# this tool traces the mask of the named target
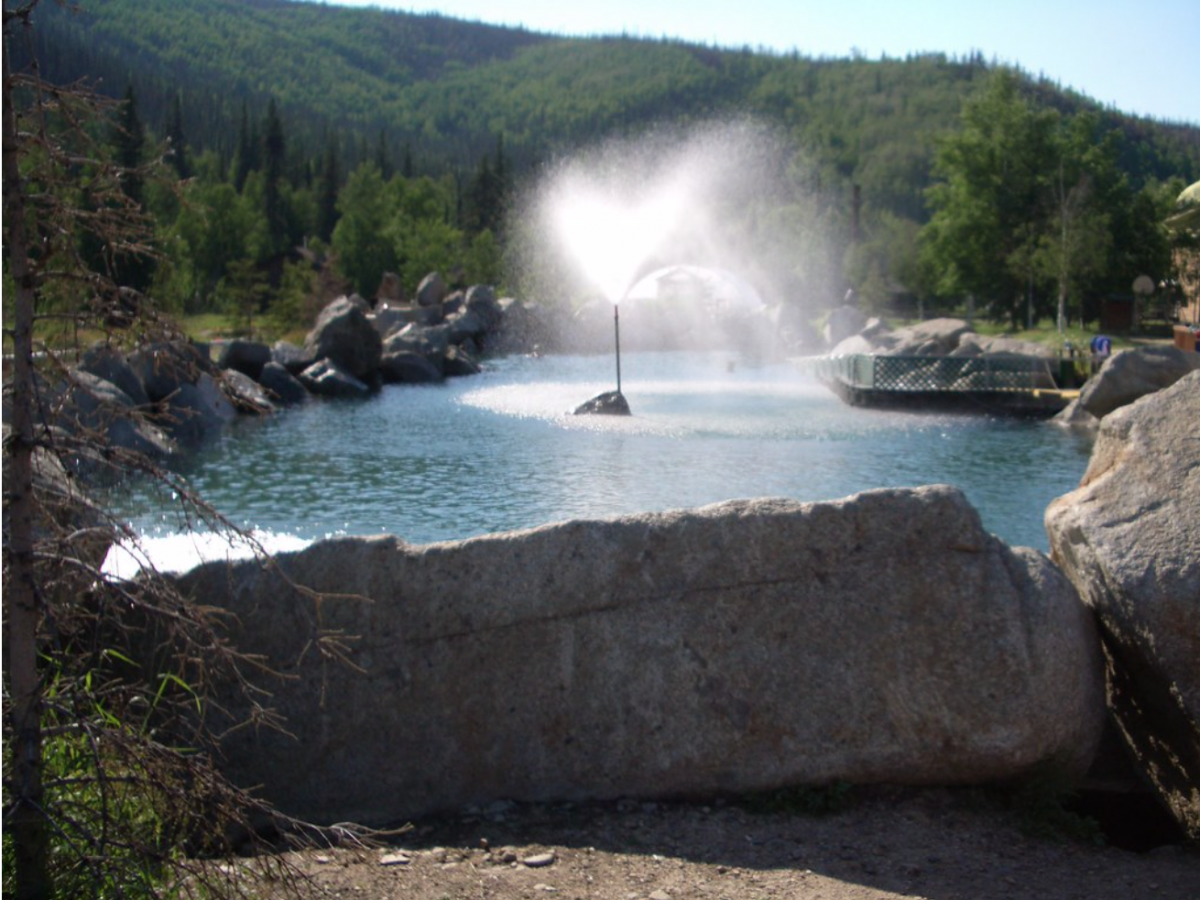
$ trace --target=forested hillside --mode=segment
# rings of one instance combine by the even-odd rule
[[[425,164],[475,162],[502,133],[509,155],[522,166],[552,148],[638,128],[655,119],[708,117],[729,110],[761,114],[785,125],[840,173],[862,183],[868,199],[881,193],[910,203],[927,175],[931,142],[938,133],[954,127],[962,103],[990,67],[979,57],[954,61],[938,55],[883,61],[814,59],[628,38],[568,40],[438,16],[343,8],[279,0],[82,0],[79,13],[42,3],[36,36],[45,71],[52,79],[100,78],[105,91],[118,98],[131,83],[136,88],[143,117],[153,129],[166,122],[173,98],[182,95],[183,125],[194,146],[233,153],[242,101],[259,117],[274,98],[296,150],[305,143],[319,153],[326,128],[373,146],[380,131],[395,148],[408,144]],[[1139,120],[1106,111],[1103,115],[1136,139],[1127,161],[1136,178],[1200,177],[1200,132]],[[1031,80],[1042,100],[1067,112],[1096,104]]]
[[[853,287],[883,294],[964,289],[917,259],[917,233],[934,219],[939,147],[962,130],[964,113],[994,82],[998,67],[977,55],[957,59],[934,53],[902,59],[827,59],[625,37],[569,39],[441,17],[277,0],[80,0],[80,11],[45,1],[38,6],[29,49],[9,47],[16,66],[32,51],[51,81],[98,80],[101,90],[133,105],[148,148],[170,136],[180,177],[191,176],[189,206],[162,201],[153,211],[175,266],[158,271],[158,291],[201,307],[220,292],[244,293],[255,270],[268,272],[272,291],[281,287],[279,260],[287,247],[313,237],[332,245],[350,282],[366,291],[383,267],[414,274],[435,261],[481,277],[497,277],[504,243],[503,207],[523,175],[559,153],[615,136],[634,136],[661,123],[701,123],[736,115],[764,121],[781,133],[804,170],[805,189],[852,252],[832,264]],[[1008,72],[1016,88],[1007,101],[1055,118],[1029,130],[1030,146],[1013,149],[1036,161],[1034,132],[1058,129],[1055,147],[1103,145],[1105,203],[1132,216],[1132,196],[1150,190],[1140,209],[1158,212],[1178,185],[1200,180],[1200,128],[1132,117],[1022,72]],[[1051,175],[1043,172],[1037,212],[1021,261],[1024,283],[1049,282],[1050,263],[1033,264],[1036,241],[1052,231]],[[1098,163],[1089,163],[1079,184],[1098,183]],[[1095,215],[1116,222],[1113,208],[1097,209]],[[1106,279],[1117,285],[1132,262]]]

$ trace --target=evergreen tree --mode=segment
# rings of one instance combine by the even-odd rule
[[[267,229],[267,254],[272,256],[285,251],[288,245],[288,216],[283,192],[284,174],[286,162],[286,145],[282,122],[278,114],[274,98],[269,104],[264,130],[262,150],[264,181],[264,212]]]
[[[190,178],[192,174],[187,140],[183,129],[181,96],[177,91],[172,100],[171,111],[166,130],[166,135],[170,143],[170,161],[179,179],[184,180]]]
[[[317,236],[327,244],[331,239],[338,220],[338,197],[340,182],[339,164],[336,141],[329,135],[326,143],[318,189],[318,205],[316,229]]]
[[[236,190],[240,193],[243,189],[247,178],[250,172],[260,169],[259,146],[257,130],[250,120],[247,102],[243,100],[237,147],[235,155],[233,179]]]
[[[387,144],[385,132],[381,129],[378,134],[375,158],[375,162],[384,180],[388,181],[392,178],[393,170],[390,154]]]
[[[144,198],[144,180],[141,173],[144,158],[146,139],[145,129],[139,117],[134,89],[131,84],[127,89],[111,133],[111,141],[114,151],[114,161],[125,173],[121,180],[122,190],[133,203],[140,206]]]

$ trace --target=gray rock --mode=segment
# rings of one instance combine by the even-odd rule
[[[958,346],[962,338],[973,331],[969,323],[962,319],[940,318],[925,321],[893,331],[890,336],[890,346],[887,352],[892,355],[913,355],[942,356],[951,354]]]
[[[179,578],[183,593],[231,610],[229,639],[246,653],[261,653],[283,674],[270,699],[295,737],[257,728],[233,731],[223,741],[228,774],[290,813],[314,821],[389,821],[506,798],[529,801],[723,794],[809,783],[975,784],[1017,777],[1053,763],[1070,775],[1082,774],[1092,757],[1104,719],[1101,665],[1093,621],[1062,574],[1035,550],[1011,549],[987,533],[960,491],[945,486],[869,492],[835,502],[737,501],[699,509],[557,525],[417,548],[392,537],[337,539],[277,557],[275,567],[243,563],[205,565]],[[335,594],[319,604],[321,630],[360,638],[345,644],[353,668],[331,664],[310,650],[318,607],[296,584]]]
[[[187,342],[173,341],[147,344],[134,351],[127,360],[142,385],[149,400],[156,403],[166,400],[183,386],[189,384],[194,385],[202,373],[210,373],[214,370],[206,350]]]
[[[285,341],[277,341],[272,347],[272,360],[282,366],[292,375],[297,375],[315,363],[318,358],[313,350],[307,349]]]
[[[1097,373],[1082,387],[1078,401],[1082,408],[1101,420],[1111,412],[1144,396],[1171,385],[1190,372],[1200,369],[1200,353],[1186,352],[1170,346],[1153,346],[1119,352],[1108,359]]]
[[[218,356],[217,365],[222,369],[231,369],[242,373],[257,381],[261,375],[263,367],[272,360],[272,349],[263,343],[241,339],[233,339],[224,344]]]
[[[871,340],[860,335],[853,335],[841,341],[830,351],[829,356],[835,356],[869,354],[877,352],[878,348]]]
[[[466,298],[466,292],[461,290],[457,290],[448,294],[442,302],[441,307],[443,314],[447,316],[461,311],[465,308]]]
[[[1193,838],[1200,838],[1200,548],[1200,373],[1191,373],[1168,388],[1104,416],[1090,462],[1079,489],[1052,502],[1045,516],[1054,559],[1076,586],[1083,600],[1097,613],[1106,652],[1109,701],[1112,712],[1139,766]]]
[[[299,380],[310,393],[320,396],[335,397],[361,397],[370,393],[370,386],[340,366],[333,360],[321,359],[300,373]]]
[[[480,314],[468,308],[465,308],[459,312],[446,317],[446,326],[448,330],[449,343],[460,344],[468,340],[474,339],[484,334],[486,330],[486,324]]]
[[[498,301],[493,287],[486,285],[473,285],[466,291],[465,308],[476,315],[482,323],[484,330],[489,331],[495,328],[501,320],[503,313]]]
[[[985,336],[971,331],[960,335],[957,347],[950,355],[973,355],[980,353],[1040,358],[1049,360],[1057,358],[1057,351],[1049,345],[1031,341],[1024,341],[1003,335]]]
[[[133,400],[117,386],[89,372],[76,370],[52,405],[57,406],[56,425],[74,435],[87,432],[102,434],[109,447],[133,451],[155,459],[169,457],[176,449],[171,437],[149,419],[143,411],[136,409]],[[100,474],[92,463],[99,461],[92,460],[84,467],[93,475]],[[99,462],[102,467],[107,468],[107,463]]]
[[[441,382],[444,377],[443,371],[432,361],[424,355],[408,351],[398,351],[385,354],[380,363],[380,373],[386,383],[407,383],[412,384]]]
[[[264,366],[259,381],[260,385],[267,391],[274,400],[283,405],[292,405],[301,403],[308,399],[308,392],[304,385],[280,363],[272,361]]]
[[[413,323],[422,326],[434,326],[443,320],[442,307],[400,306],[385,303],[380,305],[369,318],[375,328],[384,339]]]
[[[623,393],[619,391],[612,391],[604,392],[586,401],[574,409],[573,415],[606,415],[627,416],[631,415],[631,409]]]
[[[1095,431],[1099,425],[1099,420],[1080,405],[1079,398],[1075,398],[1060,412],[1053,417],[1050,421],[1054,424],[1083,431]]]
[[[144,406],[149,404],[150,400],[140,379],[123,353],[105,342],[97,342],[84,353],[78,368],[115,385],[128,396],[135,406]]]
[[[383,355],[405,352],[416,353],[427,357],[432,361],[440,360],[446,353],[451,345],[449,328],[442,326],[428,327],[413,323],[400,330],[390,334],[383,347]]]
[[[447,377],[459,377],[480,374],[481,366],[463,346],[451,346],[447,351],[442,362],[442,372]]]
[[[432,272],[424,277],[418,286],[416,294],[417,306],[439,306],[446,297],[448,292],[447,286],[440,273]]]
[[[304,349],[318,358],[334,362],[353,377],[360,380],[369,379],[378,367],[382,351],[382,338],[367,317],[368,307],[363,299],[356,297],[340,297],[326,306],[320,314],[314,327],[306,337]]]
[[[844,305],[833,309],[830,313],[822,334],[824,340],[827,347],[834,347],[846,339],[861,332],[867,324],[867,318],[860,310],[852,306]]]
[[[182,443],[196,444],[213,436],[236,418],[237,412],[234,406],[211,375],[202,372],[193,384],[182,384],[172,396],[159,418],[174,439]]]
[[[272,412],[276,407],[270,396],[260,384],[248,375],[240,371],[229,369],[221,373],[221,384],[226,394],[239,412],[253,414],[263,414]]]

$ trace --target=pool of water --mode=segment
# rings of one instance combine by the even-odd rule
[[[390,386],[366,401],[316,401],[265,419],[245,419],[188,459],[179,470],[196,490],[235,523],[293,543],[331,535],[393,533],[412,543],[442,541],[572,519],[695,506],[733,498],[777,496],[807,501],[837,498],[870,488],[945,483],[959,486],[980,511],[986,528],[1015,545],[1047,548],[1042,516],[1048,501],[1076,487],[1086,465],[1091,441],[1046,423],[993,418],[863,410],[847,407],[820,385],[799,375],[785,363],[756,366],[727,353],[626,355],[622,359],[622,387],[635,415],[627,418],[572,416],[574,406],[614,385],[613,360],[602,356],[516,357],[489,362],[484,374],[429,386]],[[129,517],[141,534],[162,538],[181,530],[176,515],[138,491],[127,500]]]

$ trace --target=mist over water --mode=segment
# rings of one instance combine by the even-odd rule
[[[621,304],[622,340],[645,349],[669,349],[672,336],[736,326],[736,316],[768,308],[776,320],[784,310],[797,317],[832,304],[839,295],[835,272],[841,253],[838,234],[812,192],[797,153],[774,129],[750,119],[660,129],[634,139],[617,139],[549,165],[510,217],[517,250],[515,280],[522,297],[577,309],[591,303]],[[681,273],[689,278],[690,298],[671,297],[671,303],[655,297],[655,281]]]

